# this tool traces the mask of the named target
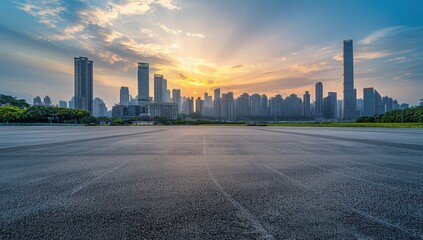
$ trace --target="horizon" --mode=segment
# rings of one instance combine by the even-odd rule
[[[62,100],[69,101],[73,94],[73,57],[84,56],[94,61],[94,96],[103,99],[109,109],[119,100],[119,90],[121,86],[129,86],[130,94],[135,98],[137,86],[137,62],[148,62],[150,66],[150,96],[152,96],[154,74],[161,74],[167,79],[169,89],[181,89],[182,95],[197,98],[207,92],[211,95],[214,88],[221,88],[223,92],[232,91],[236,97],[245,92],[264,94],[270,97],[280,93],[284,97],[293,93],[301,97],[306,90],[314,101],[314,86],[318,81],[323,83],[325,97],[328,92],[337,92],[342,100],[342,40],[354,39],[355,86],[358,98],[362,98],[363,88],[374,86],[383,96],[387,95],[403,103],[418,105],[423,87],[423,18],[419,13],[423,3],[408,1],[391,1],[380,4],[373,2],[357,1],[353,3],[322,1],[313,6],[312,1],[270,1],[265,4],[258,1],[238,1],[191,2],[166,0],[150,1],[110,1],[102,5],[97,1],[78,1],[68,2],[39,0],[41,1],[1,1],[0,43],[5,47],[0,50],[2,55],[0,80],[2,84],[1,93],[25,99],[31,103],[35,96],[50,96],[55,104]],[[351,9],[347,12],[341,12],[342,9]]]

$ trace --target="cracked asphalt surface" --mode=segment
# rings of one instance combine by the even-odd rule
[[[0,127],[0,239],[236,239],[358,239],[423,239],[423,129],[328,128],[256,127],[159,127]]]

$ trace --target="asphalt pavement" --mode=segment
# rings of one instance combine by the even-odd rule
[[[224,126],[202,127],[156,126],[134,127],[71,127],[0,127],[0,239],[317,239],[423,239],[423,129],[350,128],[240,127]]]

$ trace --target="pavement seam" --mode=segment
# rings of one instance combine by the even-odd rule
[[[274,236],[267,232],[267,231],[263,226],[249,210],[244,207],[239,203],[227,192],[225,190],[214,176],[211,171],[206,161],[207,160],[204,160],[207,170],[207,172],[214,185],[218,188],[221,194],[225,196],[230,203],[237,209],[241,216],[243,218],[249,221],[256,232],[260,234],[262,238],[267,239],[274,239]],[[206,155],[206,138],[204,135],[203,144],[203,153],[205,157]]]

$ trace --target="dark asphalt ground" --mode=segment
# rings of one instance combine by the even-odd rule
[[[423,129],[324,128],[256,127],[0,127],[0,239],[316,239],[423,239]]]

